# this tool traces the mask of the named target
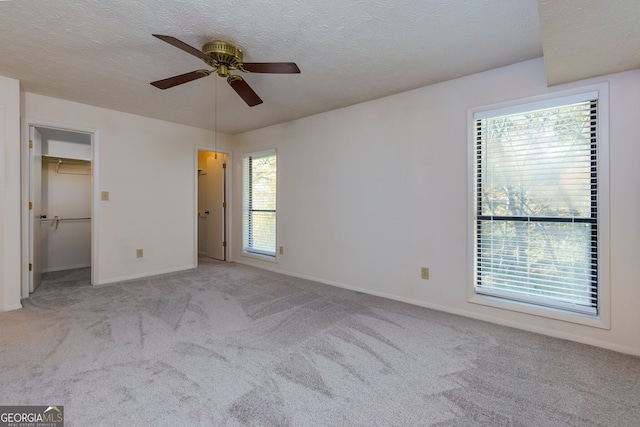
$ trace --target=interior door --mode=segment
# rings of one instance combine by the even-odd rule
[[[198,233],[197,237],[198,247],[198,254],[208,255],[207,248],[207,230],[208,216],[207,212],[208,206],[206,198],[207,192],[206,184],[207,185],[206,163],[198,174],[198,216]]]
[[[29,227],[29,242],[30,248],[29,255],[30,263],[29,286],[29,292],[32,294],[41,282],[41,221],[42,213],[41,209],[42,161],[42,136],[35,127],[29,126],[29,141],[30,139],[29,160],[30,169],[29,178],[29,198],[30,206]]]
[[[225,183],[225,173],[226,155],[219,153],[217,156],[213,155],[207,156],[206,165],[207,173],[206,178],[207,198],[207,210],[209,213],[207,220],[207,255],[212,258],[220,260],[225,260],[226,248],[224,244],[225,240],[225,195],[224,191]]]

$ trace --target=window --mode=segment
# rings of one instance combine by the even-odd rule
[[[474,159],[474,289],[476,294],[595,316],[599,315],[600,297],[599,278],[600,264],[599,115],[598,91],[498,110],[474,113]]]
[[[265,152],[255,153],[247,155],[243,158],[243,251],[246,253],[271,257],[275,258],[276,254],[276,177],[277,173],[275,149]]]

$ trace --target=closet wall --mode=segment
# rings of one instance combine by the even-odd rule
[[[42,213],[47,217],[41,221],[42,272],[49,272],[91,266],[91,146],[90,135],[57,131],[46,129],[39,129],[43,137],[42,190]]]

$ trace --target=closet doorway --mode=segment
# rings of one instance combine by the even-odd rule
[[[92,159],[93,133],[65,130],[36,125],[29,125],[29,244],[28,289],[23,289],[23,297],[35,291],[42,279],[43,273],[60,272],[82,269],[90,269],[92,261],[92,202],[93,198]]]
[[[223,153],[204,150],[198,150],[197,161],[197,245],[198,255],[224,261],[227,259],[226,224],[226,176],[227,154]]]

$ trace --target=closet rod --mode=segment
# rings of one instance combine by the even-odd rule
[[[68,158],[56,156],[43,155],[42,158],[43,161],[58,163],[74,164],[79,165],[89,165],[91,164],[91,160],[76,159],[72,158]]]
[[[40,220],[43,222],[65,221],[76,221],[87,220],[91,220],[91,217],[68,218],[63,218],[55,217],[53,218],[41,218]]]
[[[90,217],[78,218],[61,218],[58,216],[56,216],[52,218],[40,218],[41,222],[54,222],[55,224],[55,230],[57,230],[60,222],[69,221],[75,221],[88,220],[92,219]]]

